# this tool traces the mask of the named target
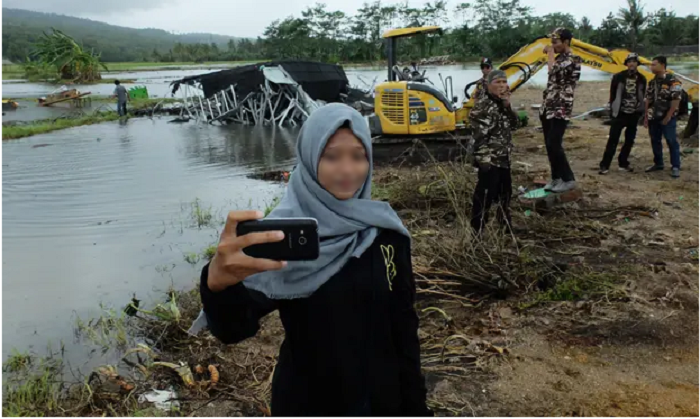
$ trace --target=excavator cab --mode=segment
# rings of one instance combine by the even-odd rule
[[[370,128],[373,135],[412,135],[433,134],[456,131],[456,108],[452,98],[448,98],[446,94],[435,87],[425,75],[425,70],[421,73],[413,63],[411,68],[400,69],[396,62],[397,39],[414,36],[420,34],[441,33],[442,29],[437,26],[424,26],[426,27],[405,28],[390,30],[382,34],[386,44],[387,60],[387,81],[375,87],[374,114],[370,119]]]

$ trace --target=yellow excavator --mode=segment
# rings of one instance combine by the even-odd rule
[[[397,39],[423,34],[442,33],[441,27],[435,26],[425,26],[390,30],[382,34],[386,44],[387,60],[387,81],[376,86],[374,90],[374,115],[370,116],[369,121],[372,134],[384,137],[410,137],[419,136],[427,138],[437,134],[452,133],[466,126],[458,126],[456,122],[458,108],[462,107],[455,97],[448,97],[446,93],[435,88],[425,76],[425,70],[422,74],[415,68],[402,70],[396,65]]]
[[[374,114],[368,118],[372,134],[383,138],[460,139],[468,134],[468,115],[474,104],[474,99],[469,97],[468,88],[477,82],[468,84],[465,90],[466,99],[461,104],[452,94],[451,77],[443,80],[444,92],[427,83],[429,79],[414,69],[399,69],[396,61],[397,39],[431,33],[442,33],[441,29],[438,25],[390,30],[383,34],[387,50],[387,81],[376,86],[374,90]],[[498,67],[508,75],[510,91],[514,91],[547,65],[547,56],[543,51],[545,46],[550,44],[550,38],[545,36],[537,39],[524,47]],[[581,57],[583,64],[592,68],[614,74],[626,69],[624,61],[630,51],[622,49],[608,50],[574,39],[571,46],[573,53]],[[697,110],[698,96],[698,82],[680,74],[675,73],[683,82],[690,101]],[[640,64],[639,70],[649,81],[655,76],[647,70],[642,66],[651,64],[651,60],[639,56]]]

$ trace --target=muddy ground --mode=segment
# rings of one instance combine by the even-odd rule
[[[688,252],[698,252],[698,149],[685,149],[682,178],[673,180],[667,171],[647,175],[642,169],[653,162],[648,134],[640,127],[631,162],[635,169],[634,173],[612,171],[606,176],[597,175],[597,168],[605,146],[608,128],[595,119],[575,123],[565,136],[566,151],[585,197],[582,205],[607,207],[633,205],[644,206],[658,210],[658,217],[640,217],[613,224],[609,237],[599,245],[611,249],[629,243],[646,267],[634,276],[626,291],[627,297],[618,301],[549,302],[530,310],[518,311],[518,299],[489,302],[489,309],[478,312],[447,311],[449,315],[469,317],[467,322],[492,321],[495,312],[511,354],[502,361],[465,379],[443,379],[434,384],[431,394],[434,399],[446,394],[457,395],[467,407],[462,414],[528,416],[551,415],[648,416],[698,416],[698,259]],[[516,134],[514,160],[529,163],[528,170],[535,178],[546,175],[547,161],[540,132],[529,126]],[[576,114],[603,104],[607,97],[607,84],[587,83],[577,91]],[[523,89],[514,95],[514,104],[538,103],[541,92],[535,89]]]
[[[482,416],[698,416],[698,148],[683,147],[683,169],[680,179],[671,179],[669,170],[646,175],[642,169],[653,161],[648,136],[641,127],[631,160],[635,173],[613,171],[603,176],[596,173],[609,130],[598,118],[574,122],[565,135],[565,146],[583,197],[553,210],[533,210],[528,203],[513,199],[513,235],[490,228],[482,241],[473,240],[466,225],[476,175],[471,167],[451,163],[408,168],[383,168],[376,170],[375,197],[391,202],[413,234],[414,270],[417,282],[423,371],[428,385],[428,403],[437,415]],[[220,345],[208,332],[194,339],[184,333],[199,309],[197,290],[177,294],[178,314],[130,321],[133,330],[156,351],[158,360],[179,363],[194,371],[197,364],[218,366],[219,383],[188,386],[174,372],[133,356],[121,365],[123,374],[135,386],[108,391],[91,380],[92,391],[79,390],[66,406],[42,412],[65,415],[139,415],[158,413],[147,403],[138,403],[138,395],[153,389],[175,388],[179,397],[181,415],[206,416],[268,415],[271,380],[277,353],[284,333],[276,313],[264,319],[258,336],[233,346]],[[532,123],[515,134],[513,162],[514,187],[530,188],[549,175],[547,159],[534,110],[529,110]],[[585,83],[579,88],[575,114],[606,103],[606,83]],[[540,101],[541,90],[525,88],[515,93],[513,103],[528,105]],[[194,381],[213,379],[206,373],[194,373]],[[113,327],[112,320],[93,323]]]

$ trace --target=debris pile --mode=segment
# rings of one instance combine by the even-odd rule
[[[310,62],[272,62],[252,65],[186,78],[172,83],[174,95],[179,89],[183,102],[183,107],[181,116],[213,123],[218,122],[223,124],[236,123],[247,125],[259,125],[296,126],[302,124],[313,110],[325,103],[342,101],[348,95],[348,80],[341,66]]]

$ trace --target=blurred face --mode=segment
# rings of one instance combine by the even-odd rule
[[[339,200],[345,200],[353,197],[366,181],[369,170],[369,163],[366,151],[361,142],[349,128],[341,128],[334,135],[330,137],[320,159],[318,167],[318,179],[321,186]]]
[[[489,66],[484,66],[482,67],[481,68],[482,74],[484,78],[491,72],[492,68]]]
[[[552,39],[551,42],[554,52],[558,54],[564,52],[566,48],[566,44],[560,39]]]
[[[507,80],[504,78],[498,78],[500,79],[493,80],[488,86],[489,93],[494,96],[499,97],[503,95],[507,91],[508,87]]]
[[[626,63],[628,69],[633,72],[637,70],[638,66],[638,64],[635,60],[631,60]]]
[[[653,60],[650,67],[652,72],[655,74],[659,75],[665,73],[666,69],[664,65],[660,63],[656,60]]]

